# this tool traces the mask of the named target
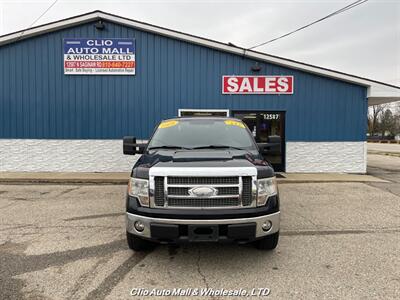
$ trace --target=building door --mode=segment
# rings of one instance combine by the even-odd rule
[[[284,171],[285,167],[285,112],[267,111],[233,111],[231,116],[242,120],[249,128],[255,138],[257,143],[267,143],[267,150],[263,157],[271,163],[276,171]]]

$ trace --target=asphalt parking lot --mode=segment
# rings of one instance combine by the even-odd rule
[[[124,196],[126,187],[119,185],[0,185],[0,299],[151,299],[144,297],[129,296],[132,288],[186,288],[237,289],[270,288],[269,299],[335,299],[339,298],[398,299],[400,295],[400,197],[395,187],[399,182],[394,181],[386,184],[342,183],[319,183],[281,184],[282,214],[281,238],[277,249],[272,252],[259,251],[250,246],[207,244],[194,244],[177,247],[162,245],[147,253],[135,253],[129,250],[125,241],[124,216]],[[374,169],[375,174],[392,172],[395,179],[400,172],[393,166],[400,165],[400,158],[390,157],[389,166],[381,167],[379,155]]]

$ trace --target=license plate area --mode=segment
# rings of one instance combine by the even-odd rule
[[[189,241],[194,242],[218,241],[219,233],[219,226],[217,225],[188,225],[188,235]]]

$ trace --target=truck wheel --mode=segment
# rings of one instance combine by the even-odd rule
[[[265,250],[271,250],[275,249],[278,243],[279,237],[279,231],[275,233],[267,236],[257,241],[256,242],[256,246],[258,249]]]
[[[127,240],[129,248],[135,251],[142,251],[151,249],[154,245],[155,244],[150,241],[146,240],[136,236],[128,232],[127,233]]]

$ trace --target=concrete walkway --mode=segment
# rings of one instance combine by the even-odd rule
[[[372,143],[368,143],[368,154],[375,154],[391,156],[400,157],[400,144],[386,144]]]
[[[128,180],[130,173],[120,172],[122,173],[92,173],[76,172],[72,173],[38,172],[0,172],[0,183],[37,183],[60,184],[126,184]],[[278,178],[278,183],[296,183],[319,182],[387,182],[371,175],[350,174],[328,173],[313,173],[309,174],[295,173],[279,173],[283,176]]]
[[[278,178],[278,183],[301,183],[322,182],[384,182],[386,181],[370,175],[356,174],[332,173],[280,173],[286,178]]]
[[[391,153],[399,153],[400,155],[400,144],[392,144],[368,143],[367,148],[368,146],[368,151],[388,152]]]

